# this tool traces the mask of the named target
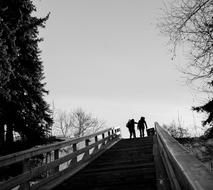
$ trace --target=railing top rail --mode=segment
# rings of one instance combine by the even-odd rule
[[[28,158],[42,154],[48,152],[64,147],[68,146],[69,145],[76,144],[83,141],[87,139],[90,139],[94,137],[107,132],[111,130],[113,130],[113,128],[110,128],[103,130],[93,134],[78,138],[69,140],[66,140],[62,142],[58,142],[51,144],[47,145],[43,145],[26,150],[15,153],[0,157],[0,166],[3,166],[18,162]]]
[[[203,164],[202,162],[201,162],[193,156],[188,153],[174,138],[170,136],[166,130],[164,129],[156,122],[155,125],[156,131],[158,138],[160,138],[164,146],[165,151],[167,152],[172,163],[173,167],[175,167],[177,176],[181,179],[184,184],[183,186],[187,187],[187,189],[192,190],[212,190],[213,186],[213,176]]]

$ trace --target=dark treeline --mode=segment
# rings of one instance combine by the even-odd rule
[[[31,145],[36,144],[46,137],[53,122],[49,105],[44,100],[44,96],[47,92],[44,87],[46,83],[42,82],[44,77],[42,62],[40,59],[40,52],[37,44],[42,40],[38,36],[38,27],[44,27],[45,22],[48,18],[49,14],[44,18],[39,18],[32,16],[32,12],[37,11],[31,0],[1,0],[0,3],[0,146],[7,145],[7,148],[13,144],[13,133],[16,132],[21,136],[21,139]]]

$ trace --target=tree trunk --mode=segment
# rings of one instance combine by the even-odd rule
[[[0,123],[0,147],[2,147],[5,141],[4,132],[4,124]]]
[[[7,145],[12,145],[13,143],[13,128],[11,124],[10,124],[8,125],[7,126],[6,137],[6,141]]]

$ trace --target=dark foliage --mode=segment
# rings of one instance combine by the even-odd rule
[[[211,127],[207,129],[204,133],[204,137],[208,139],[211,138],[213,138],[213,127]]]
[[[10,144],[13,142],[13,131],[17,132],[21,135],[22,139],[32,144],[36,144],[41,140],[45,138],[52,124],[51,112],[49,109],[49,105],[44,100],[44,96],[47,92],[44,87],[46,85],[42,81],[44,78],[42,63],[39,56],[40,52],[38,48],[38,42],[42,40],[38,36],[38,27],[44,27],[44,24],[48,17],[42,18],[37,18],[32,16],[32,12],[36,10],[31,0],[1,0],[0,3],[0,85],[0,131],[2,138],[5,126],[6,126],[7,132],[5,141]]]
[[[191,108],[194,110],[198,112],[203,112],[207,114],[207,117],[203,122],[204,127],[205,125],[209,125],[212,126],[212,129],[211,127],[208,131],[208,135],[205,135],[206,137],[208,136],[208,138],[212,138],[213,136],[213,102],[213,98],[211,99],[205,104],[201,106]],[[212,88],[213,84],[213,81],[210,83],[209,84]]]
[[[205,104],[201,106],[197,107],[193,107],[193,110],[200,112],[206,112],[208,115],[207,119],[204,121],[203,120],[203,125],[207,125],[208,124],[212,126],[213,124],[213,99],[211,100]]]

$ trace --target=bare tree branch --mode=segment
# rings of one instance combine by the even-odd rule
[[[186,75],[188,80],[192,85],[197,84],[197,88],[198,90],[202,89],[202,91],[207,93],[212,92],[213,82],[213,0],[179,0],[169,6],[165,8],[165,15],[162,22],[159,25],[162,33],[169,36],[169,41],[172,45],[174,54],[176,51],[177,45],[186,45],[188,49],[191,60],[183,67],[182,72]],[[213,126],[213,97],[207,103],[202,106],[194,107],[193,110],[199,111],[207,113],[208,117],[203,123],[204,125],[209,124]]]
[[[187,65],[184,66],[183,73],[187,75],[192,83],[196,83],[197,81],[198,87],[201,83],[199,82],[203,80],[202,84],[207,84],[212,80],[213,66],[213,5],[213,1],[209,0],[179,0],[172,3],[165,7],[163,17],[161,21],[158,25],[162,33],[169,36],[169,41],[172,46],[173,52],[174,57],[175,55],[177,46],[181,45],[185,45],[191,58]],[[207,90],[205,85],[204,85],[202,89]]]
[[[63,136],[64,137],[79,137],[94,133],[104,128],[105,127],[105,123],[104,122],[99,120],[96,118],[92,117],[92,114],[88,113],[87,113],[80,108],[79,108],[69,113],[60,111],[56,114],[55,123],[54,125],[55,129],[59,131]]]

